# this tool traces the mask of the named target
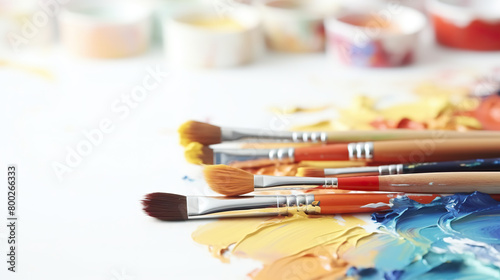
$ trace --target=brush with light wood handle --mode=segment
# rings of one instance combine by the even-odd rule
[[[192,142],[197,142],[206,145],[216,144],[229,141],[261,140],[274,141],[303,142],[342,143],[364,141],[398,140],[409,139],[443,139],[466,138],[493,138],[500,139],[500,131],[475,130],[463,132],[443,130],[415,130],[403,129],[381,130],[363,130],[318,132],[302,131],[282,131],[259,129],[233,128],[221,127],[206,123],[194,121],[188,121],[180,126],[179,131],[182,146],[185,146]]]
[[[378,176],[370,176],[330,178],[308,177],[256,175],[233,167],[222,165],[212,165],[204,167],[204,176],[210,188],[218,193],[229,196],[241,195],[258,190],[272,190],[277,188],[296,189],[337,189],[363,191],[373,191],[419,193],[431,193],[435,194],[444,193],[471,192],[478,191],[490,194],[500,194],[500,172],[452,172],[409,174]]]
[[[218,164],[228,164],[235,161],[241,161],[262,158],[280,162],[323,161],[350,160],[363,161],[367,161],[379,163],[414,163],[440,161],[462,160],[482,158],[500,157],[500,139],[487,139],[475,138],[473,139],[456,139],[438,140],[430,139],[364,142],[305,147],[270,149],[239,149],[213,148],[213,163]]]

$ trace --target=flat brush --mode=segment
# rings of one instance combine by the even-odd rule
[[[500,171],[500,158],[493,158],[489,159],[480,159],[459,161],[434,162],[410,164],[398,164],[375,166],[357,167],[335,168],[298,167],[297,176],[306,177],[337,177],[360,176],[367,176],[405,174],[440,172],[460,172],[483,171]]]
[[[366,191],[402,192],[411,193],[446,193],[469,192],[478,191],[491,194],[500,194],[500,172],[459,172],[437,173],[406,174],[398,175],[330,178],[308,177],[280,176],[256,175],[233,167],[221,165],[211,165],[204,168],[204,176],[210,188],[216,192],[224,195],[231,196],[241,195],[252,192],[256,189],[267,189],[277,187],[302,185],[297,189],[318,188],[341,189],[347,190]]]
[[[309,194],[266,196],[245,196],[229,198],[223,197],[188,196],[167,193],[152,193],[147,195],[143,201],[144,210],[147,214],[160,220],[173,221],[208,218],[221,218],[267,216],[285,216],[297,213],[304,213],[309,215],[322,214],[361,213],[389,210],[392,204],[392,200],[397,197],[405,196],[421,203],[429,203],[440,195],[426,194],[385,193],[372,194],[357,193],[353,194]]]
[[[394,140],[413,139],[441,139],[464,138],[500,138],[500,132],[482,130],[462,132],[455,131],[435,130],[413,130],[405,129],[383,130],[349,131],[319,132],[299,132],[279,131],[258,129],[228,128],[221,127],[201,122],[193,121],[189,121],[181,125],[178,130],[181,140],[181,144],[185,146],[192,142],[197,142],[206,145],[216,144],[227,141],[248,140],[272,140],[277,141],[300,142],[340,143],[366,141]]]
[[[213,148],[213,162],[216,164],[228,164],[235,161],[242,161],[260,158],[264,158],[279,162],[324,161],[337,161],[348,160],[376,162],[381,164],[386,163],[414,163],[439,161],[468,160],[480,158],[485,158],[500,157],[500,139],[439,139],[435,140],[431,139],[422,139],[418,140],[401,140],[339,144],[305,147],[270,149],[239,149]]]

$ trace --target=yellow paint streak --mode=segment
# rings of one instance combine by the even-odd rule
[[[45,69],[39,67],[26,65],[10,61],[0,59],[0,67],[9,67],[9,68],[18,70],[31,74],[36,75],[42,78],[51,81],[55,80],[54,76],[49,70]]]
[[[184,154],[186,161],[193,164],[199,164],[197,165],[203,164],[201,157],[203,154],[203,150],[202,152],[203,145],[197,142],[191,142],[185,147]]]
[[[198,228],[192,235],[193,240],[201,244],[209,246],[211,252],[213,256],[220,259],[224,262],[229,262],[229,258],[223,254],[231,244],[234,244],[245,238],[246,235],[252,232],[257,231],[259,227],[268,223],[279,222],[281,218],[245,218],[243,219],[224,219],[204,225]]]
[[[430,129],[460,130],[481,129],[481,124],[474,117],[468,116],[464,116],[467,112],[476,109],[480,102],[478,98],[470,97],[466,88],[460,87],[448,87],[430,83],[423,83],[414,90],[417,100],[413,102],[398,104],[383,108],[377,107],[377,100],[373,98],[365,96],[356,96],[348,107],[338,108],[339,118],[323,120],[311,124],[293,127],[292,130],[301,131],[328,131],[355,130],[370,130],[375,128],[371,123],[381,122],[386,123],[389,128],[396,128],[396,125],[403,119],[407,118],[412,121],[424,124]]]
[[[343,275],[347,267],[346,263],[337,257],[344,252],[357,244],[358,240],[371,234],[361,227],[365,222],[351,215],[345,215],[338,219],[331,216],[309,216],[298,214],[293,216],[281,218],[279,217],[268,219],[261,218],[249,219],[221,220],[201,226],[191,235],[196,242],[209,246],[214,256],[224,261],[228,261],[228,256],[224,256],[230,245],[234,244],[230,254],[236,256],[258,260],[264,264],[263,269],[252,273],[252,278],[259,279],[294,279],[294,275],[302,279],[300,275],[315,276],[307,278],[318,278],[335,275]]]
[[[323,111],[327,109],[333,107],[330,105],[322,105],[324,106],[312,107],[302,107],[298,106],[284,107],[271,107],[270,110],[271,112],[279,114],[285,114],[306,113],[310,113]]]

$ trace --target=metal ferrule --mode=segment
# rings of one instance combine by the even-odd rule
[[[218,148],[214,148],[214,164],[228,164],[234,161],[242,161],[258,159],[262,158],[280,162],[295,162],[295,148],[264,149],[236,149]]]
[[[379,175],[379,167],[375,166],[370,166],[372,167],[359,167],[337,168],[330,168],[324,169],[325,176],[335,176],[340,177],[345,176],[343,177],[352,176],[372,176]]]
[[[380,166],[378,167],[379,173],[379,175],[392,175],[403,174],[403,164],[393,164],[391,165],[386,165]]]
[[[348,176],[367,176],[386,175],[390,175],[403,174],[403,164],[394,164],[392,165],[373,166],[363,167],[359,167],[337,168],[330,168],[324,169],[325,176],[347,177]]]
[[[327,142],[327,132],[293,132],[283,131],[261,130],[252,129],[232,128],[221,128],[222,141],[226,141],[247,140],[251,139],[258,140],[273,140],[278,141],[301,142],[310,142],[314,143],[321,142]]]
[[[333,188],[337,188],[338,184],[337,178],[329,178],[307,177],[278,176],[258,175],[254,175],[254,188],[265,188],[279,186],[302,185],[317,185],[330,186]]]
[[[191,196],[187,197],[187,203],[188,219],[235,217],[268,216],[284,216],[301,212],[307,214],[319,214],[320,210],[319,201],[315,201],[314,195],[310,194],[301,194],[299,195],[261,196],[244,196],[231,198],[223,197],[213,197]]]
[[[349,143],[348,146],[349,159],[352,160],[371,160],[373,157],[373,151],[374,149],[373,142],[359,142],[355,143]]]

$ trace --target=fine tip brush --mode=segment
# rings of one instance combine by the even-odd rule
[[[500,194],[500,172],[453,172],[409,174],[378,176],[342,177],[337,178],[317,177],[274,176],[262,175],[255,175],[246,171],[232,167],[223,165],[211,165],[204,168],[204,176],[210,188],[216,192],[224,195],[231,196],[241,195],[252,192],[256,189],[266,189],[281,186],[312,185],[316,185],[316,188],[324,188],[363,191],[376,191],[395,192],[418,193],[448,193],[480,191],[485,193],[494,194]],[[299,187],[300,190],[308,187]]]
[[[456,131],[434,130],[417,130],[403,129],[381,130],[361,130],[320,132],[298,131],[280,131],[260,129],[232,128],[221,127],[197,121],[187,121],[179,127],[178,131],[180,135],[181,145],[185,146],[192,142],[197,142],[206,145],[210,145],[228,141],[249,140],[265,140],[295,142],[306,142],[339,143],[369,141],[394,140],[433,139],[470,138],[500,138],[500,132],[480,130],[462,132]]]
[[[369,194],[363,193],[335,194],[309,194],[285,195],[225,197],[190,196],[159,192],[147,194],[142,202],[146,213],[155,218],[166,221],[178,221],[194,219],[213,218],[251,217],[262,216],[284,216],[302,213],[310,215],[325,214],[361,213],[389,210],[392,204],[392,200],[397,197],[407,196],[409,198],[421,203],[429,203],[441,195],[424,194],[386,193]]]
[[[444,172],[460,172],[483,171],[500,171],[500,158],[488,158],[484,159],[480,159],[455,161],[416,163],[414,164],[397,164],[376,166],[358,167],[336,168],[299,167],[296,176],[305,177],[336,177],[359,176],[367,176],[405,174],[421,173]]]

